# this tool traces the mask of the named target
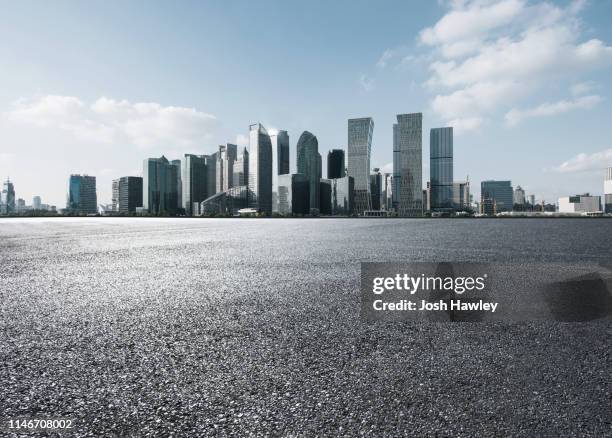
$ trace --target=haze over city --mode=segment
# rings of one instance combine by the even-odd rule
[[[4,4],[0,27],[3,87],[0,91],[0,178],[11,177],[19,197],[29,200],[39,194],[47,204],[65,205],[68,177],[72,172],[96,175],[99,203],[110,203],[112,179],[127,175],[142,175],[142,161],[149,157],[181,158],[185,153],[208,154],[227,142],[248,146],[248,126],[259,121],[270,130],[285,129],[290,135],[291,167],[295,170],[295,144],[304,129],[316,134],[324,161],[329,149],[347,147],[347,118],[373,117],[372,166],[392,171],[392,128],[396,114],[423,112],[423,186],[429,177],[429,128],[453,125],[455,131],[454,172],[457,180],[469,175],[476,198],[481,179],[511,180],[539,199],[555,202],[557,197],[586,192],[601,194],[604,167],[612,165],[609,121],[612,114],[609,98],[612,30],[606,24],[612,10],[610,2],[550,2],[506,0],[500,1],[402,2],[302,2],[288,6],[282,2],[184,2],[178,7],[162,3],[59,2],[52,4],[25,2]]]

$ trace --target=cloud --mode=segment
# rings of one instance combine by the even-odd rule
[[[578,96],[586,94],[590,92],[597,87],[596,86],[593,82],[581,82],[583,83],[578,83],[571,86],[570,90],[571,92],[574,96]]]
[[[512,109],[505,115],[505,119],[508,126],[514,126],[527,118],[551,116],[579,109],[590,109],[592,108],[603,100],[599,95],[590,95],[579,97],[573,100],[563,100],[552,103],[545,103],[533,108],[523,110],[517,109]]]
[[[102,97],[88,105],[78,98],[70,96],[49,95],[30,99],[21,99],[15,102],[11,111],[6,114],[10,121],[42,128],[57,129],[68,132],[81,141],[106,144],[130,144],[142,148],[146,148],[174,146],[187,147],[198,145],[210,137],[217,124],[217,119],[212,115],[201,112],[193,108],[165,106],[152,102],[132,103],[126,100],[118,100]]]
[[[612,148],[589,154],[581,153],[553,168],[554,171],[562,173],[584,172],[588,171],[601,170],[612,165]]]
[[[430,52],[429,74],[424,86],[433,94],[431,105],[435,113],[446,121],[455,119],[472,120],[464,128],[477,127],[485,120],[508,112],[519,103],[537,93],[541,94],[551,85],[566,82],[596,69],[612,64],[612,47],[597,38],[581,39],[582,33],[580,15],[585,1],[575,1],[563,8],[547,2],[528,2],[524,0],[459,0],[448,3],[449,11],[433,25],[422,30],[417,41]],[[575,97],[590,92],[583,83],[573,89]],[[545,103],[540,111],[549,111],[551,115],[561,112],[548,109]],[[589,105],[588,100],[573,103],[579,107]]]
[[[388,49],[383,52],[376,65],[378,68],[383,69],[385,68],[389,60],[393,58],[395,55],[395,51],[390,49]]]
[[[364,92],[368,92],[372,91],[374,87],[374,79],[370,78],[368,78],[365,74],[361,74],[359,79],[359,83]]]
[[[455,119],[448,121],[448,125],[453,127],[453,131],[455,135],[460,135],[466,132],[471,131],[478,130],[482,126],[484,122],[483,118],[477,117],[470,118],[461,118]]]
[[[393,173],[393,163],[391,162],[384,164],[381,169],[381,172],[384,173]]]

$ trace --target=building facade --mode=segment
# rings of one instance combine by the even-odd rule
[[[397,122],[393,127],[393,178],[394,184],[393,191],[395,199],[394,205],[399,217],[419,217],[423,215],[422,160],[422,113],[397,114]]]
[[[273,157],[271,140],[265,128],[260,124],[254,124],[249,127],[250,132],[249,137],[250,146],[249,153],[249,181],[248,185],[249,197],[249,207],[253,208],[266,214],[272,214],[272,165]]]
[[[347,175],[346,177],[331,180],[332,182],[332,196],[331,215],[338,215],[349,216],[354,214],[354,202],[355,204],[354,195],[355,197],[354,180],[352,177]]]
[[[333,179],[342,178],[346,175],[345,158],[345,154],[344,150],[340,149],[333,149],[328,152],[327,159],[327,179]]]
[[[273,169],[272,178],[272,212],[279,212],[278,197],[278,175],[289,174],[290,159],[289,148],[289,136],[286,130],[280,130],[270,134],[270,136],[272,147],[272,155],[273,161],[272,165]]]
[[[525,196],[525,192],[519,184],[515,189],[514,192],[513,200],[513,204],[519,208],[523,208],[525,206],[526,200]]]
[[[377,211],[382,210],[383,182],[383,177],[381,173],[379,168],[374,168],[370,175],[370,181],[371,203],[371,209]]]
[[[234,165],[234,169],[233,180],[235,186],[248,186],[248,175],[249,157],[248,148],[244,147],[241,154],[238,157]]]
[[[278,175],[278,213],[285,215],[306,215],[310,213],[310,182],[306,175],[299,174],[284,174]]]
[[[207,169],[208,155],[203,155],[185,154],[182,166],[182,206],[187,216],[191,216],[198,215],[199,211],[199,204],[207,198],[208,194],[207,190],[208,186],[207,181],[208,173]]]
[[[444,127],[442,128],[433,128],[430,132],[430,168],[431,199],[430,211],[451,211],[453,208],[453,127]]]
[[[469,179],[466,181],[453,182],[453,209],[457,211],[466,211],[471,210],[470,185]]]
[[[319,209],[319,185],[320,175],[320,156],[318,152],[318,138],[308,131],[304,131],[299,138],[296,149],[297,167],[297,172],[308,178],[310,188],[309,191],[309,201],[310,209]]]
[[[180,168],[169,162],[165,156],[158,158],[151,158],[144,160],[143,167],[143,208],[151,214],[176,214],[178,210],[178,185],[179,177],[176,175]]]
[[[354,196],[353,214],[361,215],[366,211],[371,210],[370,175],[370,168],[371,149],[374,124],[372,117],[364,117],[366,118],[348,119],[348,176],[352,177],[355,191]]]
[[[118,211],[121,213],[131,213],[136,212],[136,209],[143,206],[143,178],[135,176],[128,176],[119,178],[118,189]]]
[[[98,213],[96,186],[96,177],[94,176],[72,174],[69,179],[67,202],[66,209],[72,213],[83,214],[94,214]]]
[[[514,192],[510,181],[500,181],[489,180],[481,182],[481,205],[485,199],[491,199],[495,201],[495,212],[497,213],[509,211],[512,211],[513,208]]]
[[[559,198],[558,202],[559,206],[559,213],[564,213],[568,214],[575,213],[593,213],[601,211],[601,200],[600,196],[592,196],[587,193],[587,194]]]
[[[0,214],[8,215],[16,213],[16,204],[14,184],[8,178],[3,184],[3,188],[0,197]]]

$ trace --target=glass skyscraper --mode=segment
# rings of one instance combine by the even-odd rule
[[[178,207],[178,183],[181,179],[176,175],[181,167],[169,162],[165,156],[158,158],[151,158],[144,160],[143,167],[143,205],[144,209],[153,214],[176,214]]]
[[[249,155],[246,146],[238,157],[234,164],[233,173],[233,182],[234,186],[248,186],[248,173]]]
[[[481,204],[493,204],[495,213],[507,211],[512,211],[513,205],[514,192],[510,181],[499,181],[490,180],[481,182]]]
[[[74,213],[95,214],[97,213],[96,176],[80,175],[72,174],[69,179],[69,185],[66,209]]]
[[[353,178],[354,184],[354,213],[361,215],[367,210],[371,210],[370,177],[370,165],[371,147],[374,124],[372,117],[365,117],[367,118],[348,119],[348,175]]]
[[[0,212],[2,214],[10,214],[15,213],[16,208],[15,199],[15,192],[13,183],[8,179],[3,183],[3,188],[1,193],[0,204],[1,207]]]
[[[430,207],[431,211],[450,211],[453,207],[453,127],[444,127],[442,128],[433,128],[430,132],[430,165],[431,203]]]
[[[285,215],[298,214],[309,214],[310,210],[310,183],[308,178],[304,174],[283,174],[278,176],[278,204],[279,208],[278,212]]]
[[[207,166],[208,156],[204,155],[185,154],[183,161],[182,172],[183,172],[182,179],[183,188],[182,189],[182,204],[187,216],[197,215],[199,212],[199,207],[194,208],[194,204],[197,206],[209,196],[207,184],[207,179],[208,175]]]
[[[135,212],[137,207],[142,207],[143,199],[143,178],[134,176],[128,176],[119,178],[118,191],[118,212]]]
[[[289,174],[290,157],[289,152],[289,137],[287,131],[281,130],[269,135],[270,136],[272,147],[273,166],[272,183],[273,196],[272,207],[273,212],[279,212],[278,199],[278,175]]]
[[[304,130],[299,139],[297,145],[297,172],[304,175],[309,179],[309,203],[310,209],[319,209],[319,200],[320,160],[320,156],[318,152],[318,139],[311,133]]]
[[[612,166],[606,169],[604,184],[604,212],[612,214]]]
[[[249,155],[249,181],[248,185],[249,195],[249,207],[256,209],[267,214],[272,214],[272,165],[273,157],[271,140],[265,128],[260,124],[254,124],[249,127],[250,132],[249,137],[250,146]]]
[[[397,114],[397,123],[393,127],[393,193],[395,207],[399,217],[421,217],[423,212],[422,165],[422,113]]]
[[[340,178],[344,177],[346,173],[345,166],[345,154],[344,150],[340,149],[333,149],[328,152],[327,161],[327,179],[333,179]]]

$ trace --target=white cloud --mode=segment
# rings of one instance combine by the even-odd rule
[[[528,2],[524,0],[460,0],[449,2],[450,10],[435,24],[422,30],[419,36],[419,42],[430,50],[429,77],[425,84],[427,89],[433,92],[432,107],[435,113],[447,121],[452,119],[471,120],[464,124],[466,130],[471,126],[477,127],[488,118],[497,116],[500,110],[508,111],[519,101],[546,90],[549,84],[572,80],[577,76],[612,63],[612,47],[595,38],[581,41],[581,26],[579,14],[584,6],[584,1],[575,1],[564,7],[559,7],[547,2]],[[572,90],[576,96],[588,93],[589,89],[583,83]],[[585,100],[575,103],[576,108],[588,107],[589,101]],[[560,112],[544,108],[540,111],[551,111],[551,115]]]
[[[8,119],[12,121],[43,128],[57,129],[69,132],[82,141],[107,144],[130,144],[142,148],[175,146],[186,147],[199,145],[208,138],[217,125],[217,121],[215,117],[192,108],[165,106],[153,102],[139,103],[132,103],[126,100],[118,100],[102,97],[89,106],[76,97],[68,96],[49,95],[30,99],[21,99],[15,102],[12,110],[7,113]]]
[[[361,74],[359,79],[359,83],[364,92],[368,92],[372,91],[374,87],[374,79],[370,78],[363,74]]]
[[[527,118],[551,116],[579,109],[590,109],[602,101],[601,97],[597,95],[590,95],[579,97],[573,100],[563,100],[552,103],[545,103],[536,107],[522,110],[520,109],[512,109],[505,115],[505,119],[508,126],[514,126]]]
[[[388,49],[383,52],[376,65],[377,67],[381,69],[385,68],[389,60],[393,58],[395,55],[395,53],[392,49]]]
[[[582,83],[577,83],[571,86],[570,90],[573,95],[576,96],[584,95],[590,92],[596,88],[596,85],[592,82],[580,82]]]
[[[478,130],[482,126],[484,122],[483,118],[477,117],[470,118],[463,118],[455,119],[448,121],[448,125],[453,127],[453,131],[455,135],[460,135],[466,132],[471,131]]]
[[[597,170],[601,170],[612,165],[612,148],[589,154],[583,153],[579,154],[572,158],[553,168],[553,170],[562,173],[581,172]]]

